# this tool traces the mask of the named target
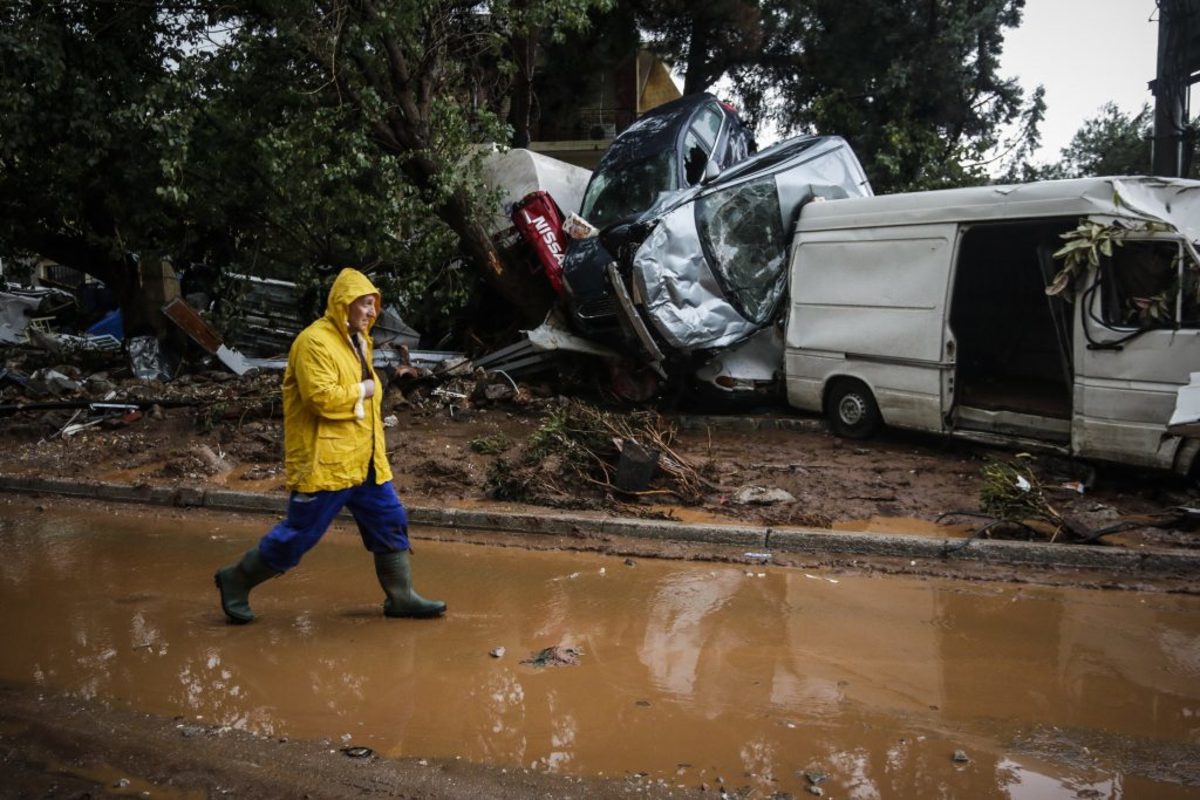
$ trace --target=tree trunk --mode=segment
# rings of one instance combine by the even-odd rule
[[[510,42],[516,69],[512,86],[508,119],[513,131],[510,145],[515,148],[526,148],[531,141],[530,126],[531,121],[534,62],[538,37],[537,29],[513,36]]]
[[[508,264],[474,213],[470,197],[461,188],[456,190],[434,211],[458,236],[464,257],[479,271],[496,292],[513,306],[522,322],[532,327],[541,324],[553,303],[554,297],[548,280],[531,266]],[[405,161],[403,169],[418,187],[427,188],[433,186],[437,167],[427,156],[416,155]]]
[[[483,227],[472,218],[468,201],[461,191],[456,191],[443,206],[440,215],[457,234],[465,257],[479,268],[487,281],[515,309],[523,324],[534,327],[543,322],[553,302],[554,298],[548,281],[530,266],[507,263]]]

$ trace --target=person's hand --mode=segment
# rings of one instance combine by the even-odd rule
[[[375,392],[375,383],[373,379],[369,379],[362,381],[363,398],[369,398],[373,396]]]

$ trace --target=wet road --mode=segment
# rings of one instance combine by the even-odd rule
[[[450,615],[434,621],[385,620],[371,563],[350,526],[338,526],[294,573],[260,586],[252,597],[260,620],[247,628],[225,625],[211,581],[213,568],[238,556],[265,529],[262,517],[129,518],[44,512],[0,520],[0,681],[62,690],[151,712],[294,738],[328,738],[387,754],[450,757],[578,775],[641,773],[683,787],[748,787],[764,799],[782,791],[803,797],[815,777],[826,797],[1117,798],[1200,798],[1200,786],[1177,783],[1200,763],[1200,598],[811,572],[777,567],[659,561],[419,541],[413,563],[419,592],[449,601]],[[540,669],[520,661],[553,644],[579,649],[579,665]]]

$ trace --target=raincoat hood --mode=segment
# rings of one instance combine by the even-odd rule
[[[348,307],[358,298],[369,294],[374,296],[376,316],[368,322],[368,332],[378,319],[382,311],[380,290],[374,285],[366,275],[352,268],[345,268],[340,271],[331,287],[324,316],[332,322],[337,330],[347,335]]]

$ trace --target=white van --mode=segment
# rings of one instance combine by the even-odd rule
[[[790,307],[786,325],[785,374],[788,401],[797,408],[825,413],[835,432],[848,437],[867,437],[881,424],[1026,447],[1039,446],[1082,457],[1188,472],[1199,463],[1200,439],[1167,433],[1178,391],[1200,367],[1200,306],[1196,242],[1200,241],[1200,181],[1138,177],[1085,179],[910,193],[810,204],[799,217],[790,257]],[[1053,257],[1067,234],[1088,220],[1104,225],[1120,243],[1057,296],[1046,293],[1063,263]]]

